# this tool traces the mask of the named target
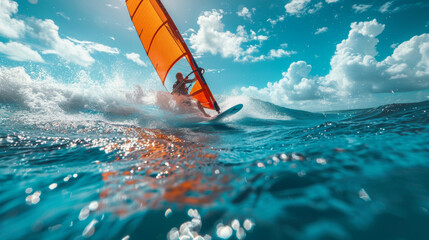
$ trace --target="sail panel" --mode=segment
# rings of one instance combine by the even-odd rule
[[[175,39],[171,38],[170,32],[165,25],[158,32],[155,36],[149,49],[148,50],[148,55],[151,60],[163,83],[164,83],[167,75],[172,66],[179,60],[183,57],[185,53],[176,43]]]
[[[190,92],[190,95],[201,103],[203,107],[207,108],[214,109],[210,96],[209,97],[202,84],[198,80],[194,85]]]
[[[161,18],[150,3],[150,1],[144,1],[139,7],[134,16],[133,19],[136,29],[146,50],[148,48],[151,41],[153,37],[156,32],[167,20]]]
[[[141,0],[126,0],[126,3],[131,17],[133,17],[134,14],[137,8],[142,2]]]

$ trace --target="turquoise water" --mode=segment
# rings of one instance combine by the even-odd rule
[[[9,97],[0,97],[0,232],[3,239],[193,239],[266,239],[424,239],[429,233],[429,102],[387,105],[371,109],[322,113],[312,113],[284,108],[249,98],[223,98],[221,105],[244,103],[243,111],[219,125],[201,124],[196,120],[188,121],[189,116],[175,116],[153,107],[136,104],[121,105],[112,100],[101,101],[77,96],[70,97],[64,89],[60,91],[68,100],[46,94],[53,89],[27,95],[11,92]]]

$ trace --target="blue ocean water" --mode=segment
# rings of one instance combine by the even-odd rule
[[[44,87],[30,87],[24,84],[18,86],[19,91],[5,91],[0,99],[0,234],[2,239],[280,239],[425,239],[429,232],[429,102],[394,104],[361,110],[314,113],[289,109],[254,99],[235,97],[221,100],[222,107],[238,103],[244,103],[243,111],[221,124],[206,124],[187,116],[176,116],[156,107],[139,105],[137,100],[132,104],[122,104],[111,97],[99,98],[92,93],[79,95],[60,86],[45,83]]]

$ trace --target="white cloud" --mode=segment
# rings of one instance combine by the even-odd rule
[[[293,54],[297,54],[296,53],[295,51],[287,51],[283,49],[271,49],[268,55],[268,58],[281,58],[285,56],[289,56]]]
[[[81,41],[68,37],[69,40],[83,47],[88,50],[89,53],[100,52],[111,54],[118,54],[120,53],[119,49],[110,47],[102,44],[89,41]]]
[[[33,38],[37,39],[42,42],[49,48],[41,53],[48,54],[53,54],[57,55],[67,61],[76,64],[83,66],[89,66],[95,61],[90,54],[88,50],[84,47],[69,40],[61,38],[58,33],[59,28],[51,19],[43,20],[33,18],[32,20],[28,22],[28,26],[30,30],[30,34]]]
[[[318,28],[316,32],[315,31],[315,35],[318,35],[322,33],[327,32],[328,28],[326,27],[321,27],[323,28]]]
[[[69,16],[68,18],[67,14],[66,16],[65,13],[61,12],[57,12],[56,15],[60,16],[65,19],[69,21],[71,20]]]
[[[403,92],[429,88],[429,34],[423,34],[412,38],[396,47],[392,55],[379,63],[375,58],[377,54],[376,47],[378,40],[376,37],[383,32],[385,26],[378,23],[375,19],[371,21],[352,24],[348,39],[342,41],[337,47],[336,53],[331,60],[331,72],[326,76],[327,84],[332,84],[342,92],[347,94],[356,95],[362,92],[376,93],[389,92],[393,91],[398,92]]]
[[[109,3],[105,5],[107,6],[107,7],[115,9],[119,9],[119,7],[111,4]]]
[[[119,50],[116,48],[112,48],[101,44],[88,41],[81,41],[71,38],[64,39],[59,36],[59,28],[51,19],[43,20],[33,18],[28,18],[24,21],[11,18],[12,15],[18,13],[18,5],[16,2],[9,0],[0,0],[0,36],[4,36],[11,39],[24,37],[25,33],[34,40],[37,40],[38,44],[43,44],[44,47],[38,46],[43,49],[42,54],[54,54],[69,62],[83,66],[89,66],[95,61],[89,53],[100,52],[114,54],[118,54]],[[8,50],[9,59],[14,60],[21,61],[26,58],[16,54],[25,52],[29,54],[28,58],[37,62],[42,62],[43,60],[37,52],[35,52],[28,47],[21,44],[24,48],[20,51],[15,50],[17,49]],[[60,12],[56,14],[67,19],[69,18]],[[18,43],[14,43],[10,46],[16,47]]]
[[[370,7],[371,9],[372,5],[362,4],[353,4],[352,7],[354,9],[355,13],[361,13],[366,12]]]
[[[272,18],[267,19],[267,22],[271,22],[270,23],[272,26],[273,27],[279,22],[281,22],[285,20],[285,16],[281,15],[283,16],[280,16],[275,19],[270,19]]]
[[[325,0],[326,3],[330,4],[331,3],[335,3],[339,1],[340,0]]]
[[[141,60],[141,59],[139,54],[132,52],[134,53],[130,53],[126,54],[126,58],[132,61],[138,65],[141,66],[147,67],[147,64]]]
[[[320,3],[315,4],[312,9],[311,7],[308,11],[309,14],[313,14],[320,10],[322,8],[323,4],[323,2],[318,2]]]
[[[6,44],[0,42],[0,52],[5,54],[10,59],[16,61],[26,61],[39,62],[43,63],[44,61],[37,51],[32,50],[29,46],[21,44],[21,43],[14,42],[10,42]]]
[[[392,55],[381,61],[377,61],[375,57],[378,53],[375,46],[380,42],[377,38],[384,30],[385,26],[374,20],[365,22],[352,23],[348,38],[337,45],[335,54],[331,59],[331,70],[326,76],[309,76],[311,66],[302,61],[292,63],[287,71],[283,73],[283,78],[276,82],[267,84],[265,88],[258,89],[252,86],[240,89],[243,94],[265,100],[267,96],[271,102],[279,104],[289,104],[294,101],[324,98],[333,100],[344,97],[357,97],[375,93],[402,92],[429,89],[429,34],[423,34],[412,38],[396,47]]]
[[[220,73],[226,70],[224,69],[206,69],[206,73]]]
[[[386,13],[390,11],[391,10],[389,10],[393,3],[393,1],[388,1],[390,2],[387,2],[380,7],[379,10],[381,13]]]
[[[17,13],[18,11],[18,3],[15,2],[10,0],[0,0],[0,36],[3,36],[7,38],[15,39],[20,38],[24,36],[25,30],[25,25],[24,21],[12,18],[11,17],[12,15]]]
[[[98,52],[113,54],[119,54],[119,49],[88,41],[81,41],[68,37],[66,39],[59,37],[59,28],[51,19],[43,20],[32,18],[27,22],[29,35],[33,38],[38,40],[47,47],[42,53],[45,54],[54,54],[69,62],[86,67],[90,65],[95,61],[91,55],[91,53]]]
[[[199,17],[197,22],[200,27],[196,34],[192,33],[189,39],[191,43],[191,47],[196,50],[197,54],[201,54],[209,52],[214,55],[216,54],[220,54],[224,57],[233,57],[238,60],[244,51],[242,47],[241,48],[242,43],[246,41],[244,27],[240,26],[237,29],[237,33],[233,33],[229,31],[224,31],[224,24],[220,21],[223,17],[223,11],[211,10],[213,11],[206,11]]]
[[[343,93],[353,92],[353,88],[355,88],[355,82],[361,80],[361,87],[365,80],[368,80],[370,73],[366,71],[370,69],[367,67],[377,62],[374,57],[379,53],[376,50],[376,46],[379,42],[376,37],[383,32],[385,26],[378,23],[375,19],[368,22],[352,23],[348,38],[344,40],[339,44],[337,45],[335,54],[331,60],[331,70],[327,77],[329,83],[335,82],[335,88],[339,89]],[[354,75],[352,71],[358,71],[354,73]]]
[[[249,55],[243,57],[242,61],[258,62],[263,61],[276,59],[277,58],[288,57],[297,53],[296,51],[289,51],[282,49],[271,49],[268,53],[267,55],[261,55],[257,56]]]
[[[242,10],[237,12],[237,15],[244,18],[245,19],[249,19],[250,21],[252,17],[252,13],[247,7],[243,7]],[[255,11],[254,7],[253,10],[254,11]]]
[[[305,13],[307,6],[311,1],[312,0],[291,0],[290,2],[285,5],[286,12],[290,14],[290,15],[294,15],[299,16]]]
[[[313,14],[320,10],[323,6],[323,2],[319,2],[310,7],[310,4],[311,0],[290,0],[290,2],[285,5],[286,12],[291,15],[294,15],[298,17],[302,16],[306,14]]]
[[[271,52],[266,55],[254,56],[258,53],[262,43],[268,39],[268,37],[264,35],[258,35],[254,30],[246,31],[244,26],[238,26],[235,33],[224,30],[224,25],[222,22],[223,14],[222,10],[214,10],[210,11],[206,11],[199,17],[197,22],[200,28],[196,33],[193,29],[188,31],[192,33],[189,39],[191,44],[191,48],[195,49],[197,54],[209,53],[214,55],[219,54],[225,58],[233,57],[234,61],[243,62],[249,61],[253,62],[276,58],[274,56],[287,56],[292,54],[295,52],[282,50],[275,50],[276,52]]]
[[[309,76],[312,67],[302,60],[291,64],[287,71],[282,74],[283,78],[277,82],[271,83],[270,81],[265,88],[259,89],[252,86],[245,88],[241,88],[242,93],[245,95],[267,100],[267,98],[272,102],[276,104],[285,104],[293,102],[291,101],[317,99],[319,90],[318,89],[317,79],[313,77]]]

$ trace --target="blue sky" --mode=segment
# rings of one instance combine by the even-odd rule
[[[395,102],[428,100],[429,82],[429,7],[428,1],[391,1],[303,0],[249,1],[225,0],[164,0],[163,2],[182,33],[200,65],[207,70],[206,77],[215,95],[243,95],[257,98],[287,107],[317,111],[322,110],[360,108]],[[111,75],[119,75],[131,86],[139,84],[148,89],[163,89],[132,26],[124,1],[120,0],[58,0],[54,1],[40,0],[0,0],[0,65],[4,69],[23,67],[32,78],[43,72],[62,82],[72,82],[76,75],[84,71],[94,81],[103,81]]]

